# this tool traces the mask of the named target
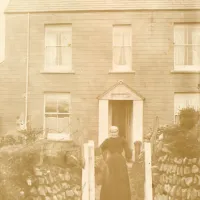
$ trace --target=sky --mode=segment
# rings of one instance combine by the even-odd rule
[[[5,43],[5,18],[3,13],[9,1],[10,0],[0,0],[0,61],[1,63],[4,59],[4,55]]]

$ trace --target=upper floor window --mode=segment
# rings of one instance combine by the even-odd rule
[[[70,114],[71,108],[70,110],[71,106],[70,93],[47,93],[49,94],[45,94],[45,111],[44,115],[45,121],[44,125],[45,131],[49,139],[69,139],[70,137],[70,120],[71,112]]]
[[[48,71],[71,71],[72,69],[72,26],[70,25],[46,25],[45,28],[45,70]]]
[[[182,70],[189,71],[196,70],[200,70],[200,24],[175,24],[174,29],[174,42],[175,46],[174,53],[174,60],[175,70]]]
[[[131,71],[132,69],[132,29],[131,25],[114,25],[113,28],[113,71]]]
[[[181,109],[189,107],[190,108],[194,108],[195,110],[199,110],[200,108],[200,93],[175,93],[174,98],[174,120],[176,124],[179,123],[179,113]]]

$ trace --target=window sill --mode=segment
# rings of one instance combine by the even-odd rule
[[[200,74],[200,70],[189,70],[191,71],[187,70],[171,70],[171,73],[174,74]]]
[[[42,74],[75,74],[75,71],[51,71],[43,70],[39,72]]]
[[[109,74],[135,74],[135,71],[130,70],[128,71],[121,71],[111,70],[110,69]]]

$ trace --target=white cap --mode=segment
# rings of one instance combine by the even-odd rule
[[[118,135],[119,131],[117,126],[111,126],[110,129],[110,137],[114,138],[120,136]]]

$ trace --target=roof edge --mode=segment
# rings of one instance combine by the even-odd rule
[[[70,13],[79,12],[120,12],[137,11],[187,11],[196,10],[196,11],[200,10],[200,6],[199,8],[153,8],[143,9],[145,8],[131,9],[128,8],[124,9],[91,9],[92,10],[87,9],[65,10],[48,10],[33,11],[29,10],[25,11],[13,11],[8,8],[5,9],[4,14],[16,14],[35,13],[62,13],[66,12]]]

